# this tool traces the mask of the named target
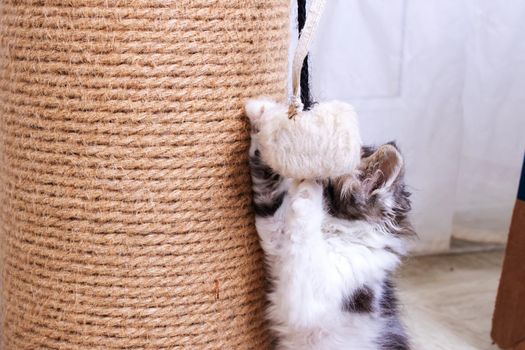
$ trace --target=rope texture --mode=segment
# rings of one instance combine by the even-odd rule
[[[301,101],[305,110],[309,110],[312,106],[314,102],[311,95],[309,81],[309,60],[307,54],[303,61],[300,74],[300,93]],[[304,27],[306,19],[306,0],[297,0],[298,8],[298,13],[297,17],[298,23],[298,29],[299,35]]]
[[[293,92],[290,114],[294,115],[304,109],[303,98],[302,94],[300,90],[301,86],[301,78],[305,75],[303,69],[307,57],[308,51],[323,13],[326,0],[312,0],[308,11],[308,15],[306,15],[306,4],[298,0],[298,18],[300,35],[294,55],[292,66],[292,94]]]
[[[264,318],[264,264],[254,228],[247,154],[250,135],[241,109],[246,98],[262,95],[285,101],[286,94],[289,1],[285,0],[138,0],[130,1],[84,0],[5,0],[0,3],[0,232],[2,239],[2,349],[268,349],[271,341]]]

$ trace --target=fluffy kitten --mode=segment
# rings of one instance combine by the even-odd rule
[[[405,253],[405,240],[414,233],[407,217],[410,204],[403,180],[403,160],[395,144],[387,144],[377,148],[363,148],[360,166],[355,173],[322,182],[285,178],[274,171],[262,161],[256,128],[252,128],[252,142],[250,153],[257,230],[266,255],[272,287],[269,297],[268,317],[278,338],[278,349],[359,350],[409,350],[408,341],[400,321],[391,276]]]

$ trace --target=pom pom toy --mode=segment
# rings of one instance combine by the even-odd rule
[[[335,177],[350,173],[356,168],[360,161],[361,141],[356,113],[351,105],[338,101],[322,102],[316,105],[310,110],[297,112],[291,119],[289,115],[289,106],[262,98],[250,100],[246,103],[246,113],[250,120],[254,132],[251,137],[257,137],[263,160],[277,172],[287,177],[298,179],[322,179]]]

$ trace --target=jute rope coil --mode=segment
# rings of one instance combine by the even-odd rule
[[[284,100],[286,91],[289,0],[137,0],[128,2],[100,0],[5,0],[0,3],[0,229],[2,240],[2,349],[268,349],[270,341],[264,319],[264,280],[262,256],[253,224],[247,156],[249,136],[242,107],[246,98],[262,95]]]

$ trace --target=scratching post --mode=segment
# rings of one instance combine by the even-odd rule
[[[241,107],[247,98],[262,95],[283,100],[286,91],[289,0],[143,0],[129,1],[85,0],[4,0],[0,5],[0,230],[2,241],[2,349],[268,349],[270,341],[264,320],[264,280],[262,256],[254,229],[247,155],[250,133]]]

